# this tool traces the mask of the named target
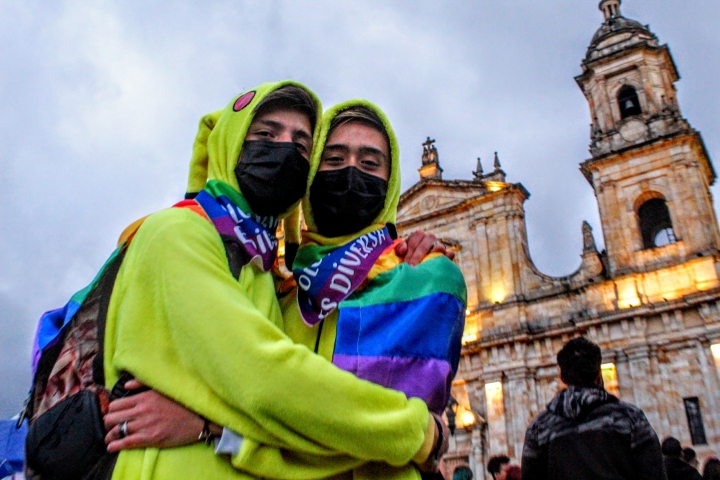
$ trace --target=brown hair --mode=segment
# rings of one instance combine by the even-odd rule
[[[318,106],[315,100],[309,92],[302,88],[294,85],[286,85],[281,87],[269,94],[259,102],[255,109],[255,114],[278,108],[285,108],[298,111],[307,115],[310,121],[311,129],[314,130],[317,120],[317,112]]]
[[[328,138],[334,130],[340,126],[349,122],[354,121],[362,123],[382,133],[386,140],[389,148],[391,148],[388,132],[381,118],[374,110],[362,105],[356,105],[343,110],[334,117],[331,122],[328,131]]]

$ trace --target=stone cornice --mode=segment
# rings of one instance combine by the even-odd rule
[[[602,312],[573,319],[562,323],[552,322],[546,326],[533,326],[532,321],[524,323],[518,328],[480,337],[477,341],[467,343],[462,350],[472,352],[515,342],[528,342],[549,337],[553,337],[585,330],[594,326],[626,320],[632,320],[636,317],[643,317],[696,307],[700,307],[704,303],[714,303],[720,301],[720,288],[694,293],[678,299],[657,304],[642,305],[638,307]],[[710,338],[715,338],[715,333],[720,339],[720,333],[712,329],[703,333]],[[697,334],[693,334],[692,338],[697,338]]]
[[[589,183],[594,187],[593,177],[591,171],[594,167],[618,161],[625,161],[625,154],[632,152],[634,157],[642,154],[645,149],[649,151],[668,147],[664,144],[668,143],[681,141],[688,139],[697,142],[701,150],[703,162],[710,185],[712,185],[717,177],[715,170],[713,166],[701,135],[697,130],[690,128],[690,129],[664,136],[654,138],[640,144],[631,145],[627,147],[588,159],[580,164],[580,169],[583,174]]]
[[[516,184],[508,184],[502,189],[495,192],[486,191],[476,196],[461,200],[433,211],[403,220],[399,220],[397,224],[398,228],[405,228],[419,222],[438,217],[448,216],[456,212],[467,209],[473,205],[484,202],[491,198],[509,194],[520,194],[523,202],[531,195],[521,183]],[[399,208],[424,187],[422,184],[429,184],[443,181],[425,181],[415,185],[401,196]],[[456,180],[451,183],[459,182],[474,183],[467,181],[460,181]],[[460,188],[468,188],[463,185],[459,185]],[[444,187],[448,185],[440,185]],[[417,189],[414,188],[420,185]]]
[[[667,44],[656,46],[645,43],[639,43],[603,56],[598,57],[589,61],[583,60],[582,65],[583,69],[583,73],[575,77],[575,79],[580,89],[584,91],[583,83],[591,76],[594,69],[601,63],[609,63],[614,60],[621,57],[626,57],[628,53],[637,50],[649,50],[655,53],[659,52],[667,55],[672,71],[673,77],[673,83],[681,78],[678,70]]]
[[[429,187],[434,187],[458,189],[469,190],[477,190],[479,194],[487,192],[487,189],[483,183],[474,181],[462,180],[453,180],[427,179],[422,179],[400,195],[399,206],[401,206],[417,193]]]

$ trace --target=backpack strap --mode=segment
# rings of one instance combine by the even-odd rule
[[[93,380],[98,385],[105,385],[104,364],[104,342],[106,323],[108,310],[114,284],[127,249],[123,249],[108,267],[97,287],[99,295],[99,308],[97,320],[97,332],[98,350],[93,360]]]

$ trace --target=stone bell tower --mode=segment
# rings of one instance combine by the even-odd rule
[[[527,426],[563,386],[558,376],[556,354],[567,340],[581,334],[599,345],[603,352],[602,373],[605,389],[642,409],[660,438],[670,435],[695,448],[700,458],[720,453],[720,236],[709,188],[716,176],[701,137],[681,115],[674,84],[680,78],[667,45],[661,45],[648,27],[622,16],[620,0],[604,0],[598,5],[605,16],[582,61],[582,74],[575,78],[588,102],[592,119],[590,157],[579,166],[596,194],[607,252],[598,252],[590,224],[583,223],[578,269],[562,278],[543,274],[534,264],[529,254],[524,205],[530,194],[520,183],[509,183],[496,154],[491,171],[484,171],[479,159],[471,181],[443,179],[433,139],[424,142],[420,180],[400,197],[397,227],[402,236],[418,229],[434,233],[454,254],[466,280],[468,300],[461,358],[448,410],[457,427],[441,466],[447,480],[458,465],[469,465],[476,478],[482,478],[489,456],[504,454],[520,462]]]
[[[691,258],[715,254],[720,244],[720,237],[709,188],[716,176],[701,136],[681,115],[674,84],[680,77],[667,45],[661,45],[648,27],[622,16],[620,0],[603,0],[599,6],[606,19],[594,36],[582,64],[582,74],[575,78],[589,104],[592,119],[590,152],[592,157],[581,164],[581,170],[594,189],[598,204],[607,253],[608,273],[612,276],[642,272],[686,261]]]

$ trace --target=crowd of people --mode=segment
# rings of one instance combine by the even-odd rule
[[[680,454],[677,453],[680,445],[679,441],[673,437],[667,437],[662,443],[663,462],[667,480],[720,480],[720,459],[714,456],[710,456],[705,460],[701,475],[699,471],[699,463],[695,450],[690,447],[681,448]],[[490,458],[487,465],[487,471],[491,476],[493,480],[522,480],[521,466],[511,464],[511,459],[505,455],[495,455]],[[460,465],[453,470],[452,480],[473,480],[472,470],[468,466]]]
[[[691,447],[683,448],[676,438],[667,436],[660,445],[658,437],[641,410],[634,405],[621,401],[604,389],[601,371],[602,354],[600,347],[582,336],[567,342],[557,355],[560,377],[566,388],[557,393],[545,410],[532,421],[527,429],[523,448],[521,466],[512,465],[508,455],[491,456],[486,469],[494,480],[521,479],[525,480],[618,479],[677,480],[720,480],[720,460],[713,456],[706,459],[702,476],[698,470],[699,464],[696,453]],[[455,470],[453,480],[466,480],[470,468],[461,466]]]

